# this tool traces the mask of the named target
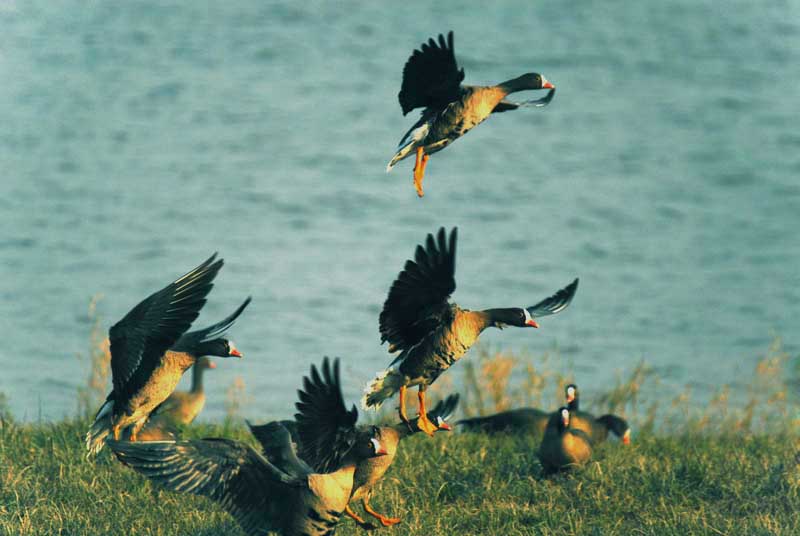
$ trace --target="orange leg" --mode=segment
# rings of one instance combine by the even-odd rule
[[[369,506],[369,501],[366,495],[362,500],[363,507],[366,512],[379,520],[384,527],[388,527],[396,524],[401,522],[401,518],[391,518],[384,516],[373,509]]]
[[[400,402],[399,407],[399,416],[402,422],[404,422],[409,428],[409,430],[413,431],[412,427],[406,413],[406,396],[407,386],[400,386],[399,397]]]
[[[419,197],[423,197],[424,195],[422,184],[424,177],[425,168],[429,158],[429,155],[425,154],[423,147],[418,147],[416,151],[416,158],[414,170],[414,186]]]
[[[430,436],[433,436],[434,432],[439,428],[428,419],[425,404],[425,386],[421,385],[418,392],[419,408],[419,416],[417,426],[420,430]]]
[[[351,509],[349,505],[345,507],[345,514],[352,518],[360,527],[366,530],[371,530],[377,527],[369,523],[365,522],[364,519],[359,516]]]

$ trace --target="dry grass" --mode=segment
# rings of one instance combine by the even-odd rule
[[[722,386],[706,404],[694,400],[688,387],[668,400],[655,398],[659,381],[652,369],[642,362],[605,392],[588,399],[588,408],[622,414],[638,430],[632,447],[622,449],[616,441],[601,445],[585,471],[545,480],[535,457],[537,437],[526,435],[438,434],[432,439],[418,435],[406,441],[373,503],[377,510],[404,517],[403,525],[384,532],[433,536],[459,534],[511,535],[600,534],[800,534],[800,482],[800,422],[792,372],[799,372],[777,338],[758,362],[744,399],[732,400],[730,387]],[[145,479],[115,461],[106,451],[93,464],[84,460],[83,436],[90,416],[104,397],[108,380],[108,350],[93,303],[89,311],[91,323],[88,384],[79,392],[79,417],[74,422],[15,424],[0,393],[0,534],[29,535],[39,534],[92,535],[129,533],[131,526],[144,535],[213,534],[240,534],[232,518],[208,500],[155,490]],[[553,372],[554,353],[536,359],[507,352],[491,352],[478,348],[462,363],[462,414],[484,414],[520,406],[555,407],[562,401],[564,385],[575,378]],[[254,442],[239,421],[242,408],[251,401],[242,379],[237,377],[227,391],[226,418],[221,425],[189,426],[186,437],[227,437]],[[452,392],[457,369],[433,385],[431,399]],[[349,520],[343,520],[337,534],[361,534]],[[384,418],[394,420],[393,411],[385,407]]]
[[[89,371],[86,385],[78,390],[77,398],[78,404],[78,414],[88,417],[93,415],[105,400],[108,390],[110,374],[110,352],[109,341],[103,328],[97,310],[97,304],[103,296],[95,295],[90,301],[88,308],[87,315],[90,324],[89,345],[86,356],[78,355],[79,360],[89,362]]]

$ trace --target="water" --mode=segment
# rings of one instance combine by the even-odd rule
[[[535,330],[490,330],[481,339],[493,348],[540,353],[558,346],[563,370],[573,368],[585,395],[601,389],[644,357],[670,385],[747,384],[756,359],[777,333],[796,355],[800,289],[800,148],[797,61],[800,48],[800,3],[775,1],[580,2],[569,5],[522,2],[503,8],[466,9],[459,1],[419,2],[397,11],[370,4],[309,2],[288,6],[264,2],[125,3],[23,2],[0,0],[0,325],[0,385],[17,417],[51,419],[74,413],[76,388],[84,384],[88,366],[74,357],[88,346],[87,303],[98,292],[103,323],[107,328],[141,299],[217,251],[227,260],[197,327],[226,316],[250,293],[255,301],[231,333],[246,357],[209,372],[206,420],[222,416],[226,388],[241,375],[253,400],[244,413],[253,418],[289,415],[301,375],[325,354],[344,357],[346,396],[354,401],[364,383],[391,359],[378,344],[377,317],[389,285],[419,241],[441,226],[460,226],[456,300],[468,308],[530,305],[580,275],[581,287],[571,309]],[[494,83],[535,69],[557,85],[558,92],[550,107],[501,114],[430,160],[422,201],[413,192],[409,161],[387,175],[382,170],[414,117],[402,118],[396,99],[403,64],[411,50],[430,35],[453,28],[467,83]]]

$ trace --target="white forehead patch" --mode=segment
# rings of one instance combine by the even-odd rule
[[[372,442],[375,452],[378,452],[380,449],[380,442],[375,438],[371,438],[370,441]]]
[[[525,321],[526,323],[534,319],[527,309],[523,308],[522,309],[524,312],[525,317]]]
[[[575,388],[571,386],[570,385],[567,390],[568,395],[573,396],[574,396],[575,392]]]
[[[444,422],[443,418],[441,416],[437,416],[436,420],[439,427],[441,427],[441,426]]]
[[[569,413],[568,409],[562,409],[561,414],[563,420],[567,421],[569,420]]]

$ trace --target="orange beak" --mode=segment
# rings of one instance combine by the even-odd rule
[[[238,349],[234,348],[233,347],[230,351],[229,356],[237,357],[241,358],[244,356],[243,355]]]
[[[539,326],[537,322],[533,319],[531,319],[526,322],[526,325],[531,327],[538,328],[539,328]]]
[[[566,400],[568,404],[574,401],[574,395],[567,395]]]
[[[543,84],[542,85],[542,89],[555,89],[555,86],[550,82],[545,80]]]
[[[452,431],[452,426],[446,422],[443,421],[442,423],[438,425],[439,430]]]
[[[624,445],[630,445],[631,441],[630,435],[630,431],[628,429],[623,436],[622,441]]]

